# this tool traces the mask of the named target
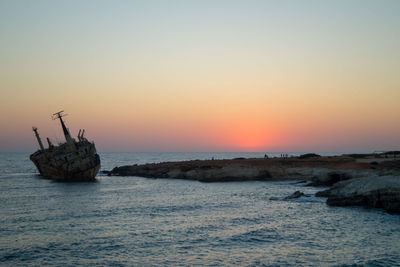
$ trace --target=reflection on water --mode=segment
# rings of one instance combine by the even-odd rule
[[[0,155],[0,168],[4,170],[0,176],[0,264],[9,266],[46,265],[170,265],[326,265],[359,264],[388,266],[400,263],[400,216],[387,214],[380,210],[360,208],[327,207],[322,198],[308,197],[287,201],[279,200],[297,190],[312,194],[316,189],[284,182],[204,183],[191,181],[98,176],[98,183],[57,183],[36,177],[34,167],[26,158],[26,154],[4,154]],[[131,163],[128,157],[136,158],[138,162],[146,160],[146,153],[102,155],[103,169],[109,169],[124,162]],[[183,156],[179,154],[159,154],[158,158],[152,154],[147,157],[147,161],[166,160]],[[191,154],[193,158],[200,154]]]

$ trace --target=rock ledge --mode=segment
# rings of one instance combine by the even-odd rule
[[[330,189],[316,193],[316,196],[328,197],[327,202],[328,205],[337,206],[366,206],[378,208],[382,208],[390,213],[395,213],[400,214],[400,176],[387,175],[389,176],[372,176],[364,178],[357,178],[339,182],[333,185]]]

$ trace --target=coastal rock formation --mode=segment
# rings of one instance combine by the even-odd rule
[[[228,165],[221,167],[203,166],[199,168],[194,168],[189,170],[185,170],[174,168],[168,172],[168,177],[179,178],[184,179],[197,180],[202,182],[229,181],[257,180],[267,180],[272,177],[269,171],[265,169],[261,168],[254,168],[243,166]]]
[[[322,157],[318,158],[306,159],[289,158],[281,159],[277,158],[267,159],[245,159],[241,158],[229,160],[197,160],[177,162],[166,162],[140,165],[136,165],[116,167],[109,172],[103,171],[111,176],[136,176],[152,178],[168,178],[198,180],[204,182],[238,181],[259,180],[302,180],[311,181],[311,186],[329,186],[339,181],[371,175],[382,175],[381,172],[385,170],[385,165],[379,164],[372,169],[370,163],[360,163],[351,158],[339,157],[334,158],[328,157]]]
[[[327,202],[328,205],[337,206],[367,206],[379,208],[382,208],[391,213],[400,213],[400,176],[387,175],[389,176],[371,176],[364,178],[357,178],[339,182],[333,185],[330,189],[316,193],[316,196],[328,197]]]
[[[356,159],[352,157],[338,156],[336,157],[315,157],[302,159],[298,158],[263,158],[251,159],[239,158],[228,160],[198,160],[175,162],[167,162],[116,167],[112,170],[102,172],[110,176],[137,176],[151,178],[167,178],[196,180],[202,182],[220,182],[261,180],[265,181],[290,180],[311,181],[308,185],[317,186],[332,186],[331,189],[317,193],[317,196],[328,196],[327,204],[340,206],[357,205],[362,205],[381,208],[393,213],[400,213],[400,160],[396,160],[377,158],[366,158]],[[304,195],[300,192],[295,193],[283,199],[297,198]]]
[[[322,169],[324,170],[314,171],[314,175],[312,176],[311,181],[307,186],[331,186],[338,182],[348,180],[354,178],[364,177],[371,174],[372,173],[376,173],[370,170],[366,171],[344,170],[337,170],[335,171],[327,169]]]
[[[186,162],[182,162],[176,163],[170,162],[154,164],[137,165],[117,167],[108,173],[108,175],[127,176],[138,176],[152,178],[169,178],[182,179],[197,180],[203,182],[217,182],[236,181],[259,180],[269,180],[273,179],[271,174],[265,167],[255,166],[246,166],[234,164],[221,165],[219,164],[214,164],[211,162],[190,161]]]

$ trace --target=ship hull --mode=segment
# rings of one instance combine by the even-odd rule
[[[32,154],[30,158],[37,168],[41,176],[45,178],[61,181],[94,181],[97,174],[100,168],[100,159],[95,149],[94,144],[90,143],[82,144],[76,143],[77,148],[66,153],[62,148],[51,151],[47,149],[44,151],[38,151]]]
[[[68,170],[58,169],[51,166],[46,165],[42,165],[39,163],[37,164],[34,162],[41,176],[45,178],[51,179],[59,181],[94,181],[97,174],[100,169],[100,164],[89,169],[85,170]]]

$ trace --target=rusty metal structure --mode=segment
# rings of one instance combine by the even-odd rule
[[[33,130],[37,139],[40,149],[30,155],[30,158],[37,168],[39,172],[43,177],[61,181],[93,181],[100,168],[100,158],[96,151],[95,145],[93,142],[89,142],[84,136],[85,130],[80,130],[77,137],[78,141],[72,138],[62,118],[65,116],[62,111],[53,114],[53,120],[59,120],[66,140],[66,142],[58,145],[59,146],[53,145],[49,138],[47,138],[48,148],[44,148],[43,144],[39,135],[37,128],[33,126]]]

